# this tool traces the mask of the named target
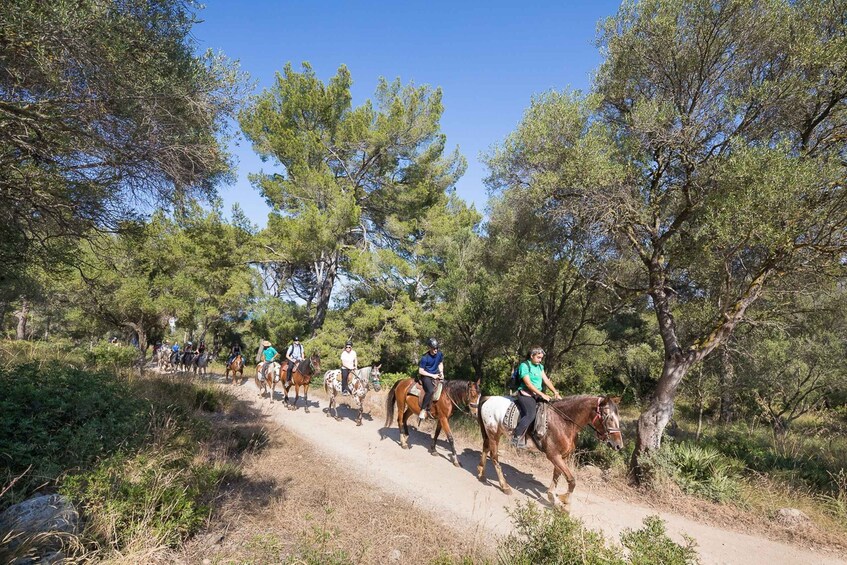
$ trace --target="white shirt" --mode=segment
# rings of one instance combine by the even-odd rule
[[[342,367],[352,370],[357,369],[357,355],[354,349],[349,351],[345,349],[341,354],[341,359]]]

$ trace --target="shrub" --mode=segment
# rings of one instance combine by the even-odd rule
[[[634,565],[675,564],[695,564],[699,562],[696,550],[696,542],[690,536],[684,536],[687,545],[682,546],[671,540],[667,535],[664,522],[657,516],[648,516],[643,520],[644,528],[635,531],[628,529],[621,534],[621,544],[629,550],[629,563]]]
[[[134,347],[104,343],[100,343],[85,352],[84,357],[86,365],[96,370],[107,371],[114,373],[119,373],[124,370],[131,368],[137,361],[139,357],[139,351]]]
[[[717,502],[723,502],[738,497],[740,490],[736,478],[738,472],[736,463],[713,448],[689,443],[675,444],[667,440],[660,450],[649,458],[648,468],[654,481],[662,479],[656,474],[663,474],[672,480],[687,493],[704,497]]]
[[[498,554],[499,560],[503,564],[610,565],[643,565],[659,563],[666,565],[689,565],[699,563],[693,540],[687,538],[686,546],[680,546],[667,536],[664,524],[658,516],[645,517],[644,527],[638,530],[626,530],[621,536],[621,542],[628,551],[628,556],[618,547],[608,545],[602,534],[588,529],[579,521],[557,511],[541,508],[532,503],[518,504],[512,515],[516,531],[501,544]]]
[[[2,479],[4,486],[16,477],[22,476],[0,501],[0,508],[16,503],[30,495],[37,486],[54,481],[66,469],[87,468],[105,454],[137,446],[145,434],[149,405],[134,395],[126,382],[109,375],[65,367],[41,369],[34,363],[0,371],[0,389],[4,390],[0,402],[0,453],[4,454]]]
[[[393,373],[390,372],[380,373],[380,379],[381,385],[383,389],[390,389],[397,382],[403,379],[411,377],[411,374],[401,372]]]

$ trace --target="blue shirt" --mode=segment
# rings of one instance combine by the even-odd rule
[[[428,373],[438,374],[439,370],[439,366],[443,360],[443,354],[439,349],[434,356],[428,351],[420,359],[419,367]]]

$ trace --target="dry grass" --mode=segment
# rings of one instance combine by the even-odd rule
[[[494,559],[479,544],[479,540],[448,527],[427,509],[409,505],[400,497],[390,497],[364,478],[347,473],[339,462],[320,455],[309,445],[294,436],[284,436],[281,429],[270,423],[266,437],[272,438],[264,448],[244,458],[243,478],[223,488],[216,513],[205,532],[187,543],[180,555],[168,555],[172,561],[190,563],[268,563],[404,563],[416,560],[426,563],[442,556],[479,563]],[[235,410],[221,424],[233,426],[256,426],[253,416]]]

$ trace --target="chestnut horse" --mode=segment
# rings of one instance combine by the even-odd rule
[[[232,379],[234,385],[235,383],[235,376],[238,372],[239,377],[243,379],[244,364],[244,360],[242,354],[238,354],[231,362],[227,363],[225,371],[225,380],[229,380],[230,374],[232,372]]]
[[[283,383],[284,391],[284,401],[287,407],[292,410],[296,410],[299,397],[299,390],[302,385],[304,390],[305,412],[309,414],[308,393],[308,388],[313,376],[320,371],[320,358],[317,352],[311,355],[309,359],[301,360],[295,367],[292,373],[292,381]],[[288,397],[288,392],[292,385],[295,387],[295,397],[293,403],[289,406]],[[284,381],[287,377],[287,367],[288,363],[287,360],[281,367],[280,374]]]
[[[566,460],[575,450],[577,433],[588,424],[594,429],[599,440],[604,441],[615,450],[622,450],[623,444],[617,407],[620,397],[579,395],[566,397],[549,403],[547,414],[547,431],[544,437],[539,439],[530,431],[526,434],[553,465],[553,480],[547,492],[550,503],[566,512],[570,510],[570,495],[574,491],[576,483],[574,476],[567,465]],[[500,486],[504,493],[511,494],[511,489],[504,478],[498,459],[499,440],[502,434],[511,435],[511,431],[504,422],[508,408],[515,402],[510,397],[496,396],[483,398],[479,405],[478,418],[483,440],[481,460],[477,470],[478,479],[484,482],[486,459],[490,456],[497,474]],[[555,491],[559,478],[564,473],[568,483],[568,493],[555,497]]]
[[[454,466],[460,466],[455,448],[454,439],[448,421],[455,407],[461,410],[461,406],[467,405],[473,415],[477,415],[477,407],[480,394],[479,382],[460,380],[444,380],[443,389],[438,401],[433,400],[430,409],[430,415],[436,419],[436,426],[429,452],[436,455],[436,442],[442,428],[445,430],[452,453],[452,459]],[[407,422],[412,413],[419,414],[421,410],[421,403],[424,392],[423,386],[418,384],[419,396],[408,393],[416,383],[414,378],[406,378],[395,383],[386,398],[386,415],[385,428],[389,427],[394,416],[395,404],[397,411],[397,423],[400,430],[400,446],[405,449],[410,449],[408,442],[409,432]]]

